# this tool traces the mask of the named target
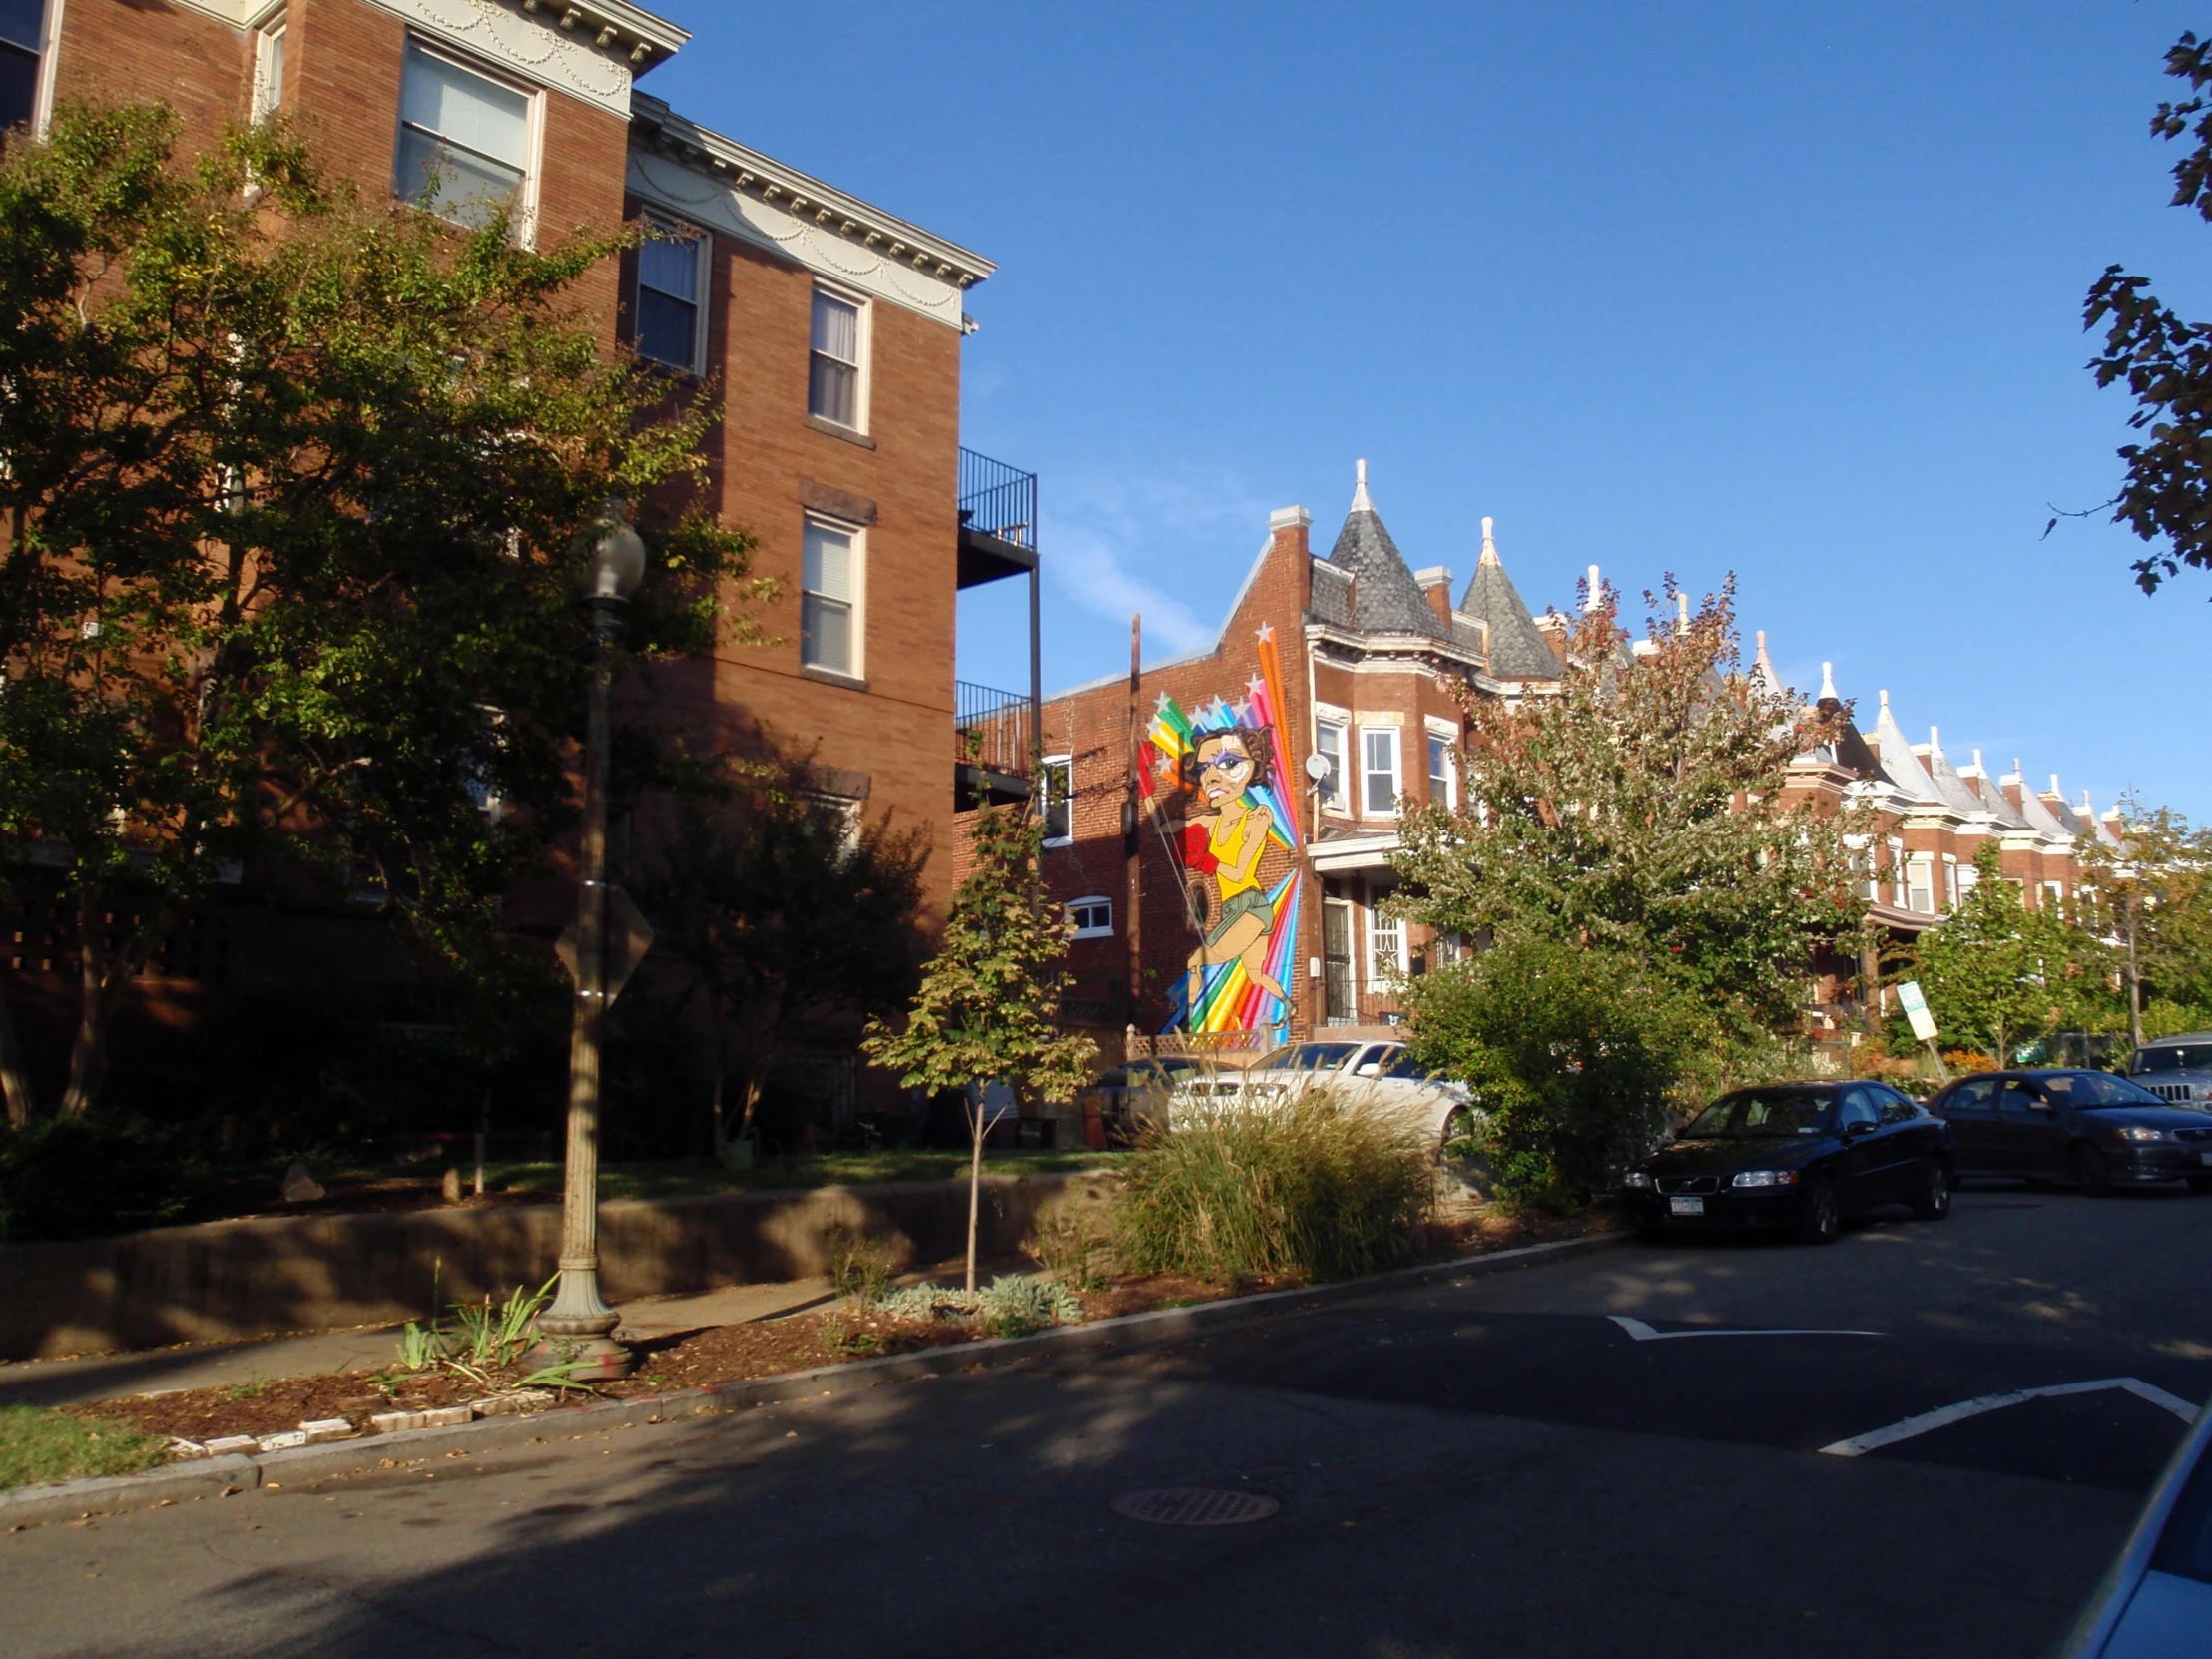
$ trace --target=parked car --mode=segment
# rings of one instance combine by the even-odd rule
[[[1465,1085],[1426,1071],[1415,1063],[1405,1041],[1325,1040],[1288,1045],[1270,1053],[1243,1072],[1190,1073],[1176,1083],[1171,1104],[1171,1122],[1185,1114],[1217,1110],[1236,1104],[1263,1104],[1291,1098],[1311,1087],[1326,1087],[1362,1107],[1407,1113],[1437,1150],[1471,1132],[1474,1110]]]
[[[1165,1120],[1172,1091],[1178,1082],[1205,1069],[1202,1061],[1185,1055],[1136,1059],[1104,1071],[1089,1090],[1099,1104],[1101,1119],[1109,1140],[1123,1145],[1133,1141],[1147,1124]]]
[[[2212,1403],[2208,1403],[2171,1459],[2126,1543],[2057,1651],[2058,1659],[2198,1659],[2212,1643]]]
[[[1870,1082],[1801,1082],[1740,1089],[1715,1100],[1667,1145],[1636,1163],[1624,1178],[1624,1196],[1631,1219],[1643,1231],[1793,1229],[1810,1242],[1825,1244],[1838,1238],[1846,1215],[1888,1204],[1907,1204],[1925,1220],[1942,1220],[1949,1212],[1953,1180],[1951,1133],[1943,1121],[1887,1085]]]
[[[2141,1087],[2172,1105],[2189,1106],[2212,1113],[2212,1033],[2194,1033],[2155,1039],[2134,1050],[2126,1067],[2126,1075]]]
[[[2172,1106],[2129,1079],[2097,1071],[2042,1069],[1983,1073],[1956,1081],[1934,1097],[1930,1107],[1951,1127],[1960,1175],[1999,1176],[2038,1182],[2073,1181],[2089,1194],[2103,1195],[2116,1185],[2186,1181],[2194,1191],[2212,1191],[2212,1124],[2205,1113]]]

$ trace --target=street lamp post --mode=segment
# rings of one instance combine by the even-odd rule
[[[606,1009],[607,951],[606,824],[612,659],[624,609],[643,575],[646,552],[621,503],[608,503],[578,575],[591,610],[593,651],[588,707],[575,980],[576,1000],[573,1028],[559,1285],[553,1304],[537,1321],[539,1340],[529,1359],[534,1366],[565,1364],[578,1382],[611,1381],[628,1376],[635,1364],[631,1351],[611,1338],[621,1317],[603,1302],[598,1283],[597,1202],[601,1052]]]

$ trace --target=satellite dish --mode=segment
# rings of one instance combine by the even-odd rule
[[[1309,756],[1305,764],[1305,771],[1310,780],[1318,784],[1326,779],[1332,769],[1330,760],[1319,752]]]

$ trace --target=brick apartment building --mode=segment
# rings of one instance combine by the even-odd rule
[[[1507,702],[1548,693],[1560,677],[1567,619],[1533,615],[1508,574],[1486,518],[1473,573],[1455,601],[1449,568],[1408,564],[1374,506],[1361,462],[1350,512],[1326,556],[1313,548],[1305,508],[1279,510],[1212,649],[1054,695],[1044,702],[1049,888],[1076,926],[1067,1022],[1094,1028],[1109,1052],[1126,1024],[1203,1048],[1247,1054],[1325,1027],[1388,1027],[1400,1018],[1399,988],[1450,944],[1384,913],[1401,804],[1459,801],[1454,749],[1463,734],[1457,686]],[[2030,906],[2066,901],[2080,876],[2076,850],[2091,837],[2114,844],[2119,821],[2025,787],[2018,770],[1994,779],[1980,761],[1954,768],[1933,730],[1926,746],[1908,743],[1883,692],[1871,734],[1847,727],[1837,743],[1796,759],[1784,797],[1869,805],[1878,830],[1862,846],[1873,916],[1902,940],[1919,935],[1971,889],[1975,848],[1992,838]],[[1815,1034],[1854,1022],[1856,961],[1818,961]],[[1136,735],[1147,805],[1132,835],[1124,818]],[[1781,690],[1761,633],[1751,674]],[[1841,707],[1826,669],[1820,699]]]
[[[606,341],[719,385],[722,417],[709,436],[721,517],[757,537],[756,572],[781,578],[785,597],[762,620],[778,647],[732,646],[628,688],[715,743],[755,732],[816,754],[821,788],[862,814],[931,827],[938,844],[927,874],[932,907],[949,893],[955,774],[954,596],[959,588],[1016,576],[1036,585],[1035,477],[960,450],[959,399],[965,292],[994,272],[990,261],[728,138],[638,89],[637,80],[686,46],[686,32],[623,0],[0,0],[0,124],[42,131],[57,101],[167,100],[184,123],[187,145],[210,141],[226,123],[283,110],[329,169],[458,218],[481,195],[518,203],[520,234],[551,246],[572,226],[606,227],[642,216],[672,235],[585,278],[578,297],[604,320]],[[203,995],[252,924],[244,908],[204,923],[210,947],[157,967],[147,991],[174,1015]],[[34,949],[1,959],[28,1002],[61,1004],[62,962],[43,955],[40,917],[16,917]],[[967,784],[1007,789],[986,764]]]

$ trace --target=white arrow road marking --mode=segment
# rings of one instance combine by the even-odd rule
[[[1983,1396],[1910,1417],[1888,1426],[1819,1448],[1823,1454],[1853,1457],[1971,1417],[2039,1397],[2055,1397],[2107,1390],[2124,1390],[2173,1413],[2184,1423],[2194,1423],[2200,1408],[2154,1385],[2129,1377],[2051,1385]]]
[[[1717,1337],[1842,1335],[1870,1337],[1885,1336],[1881,1332],[1856,1330],[1798,1329],[1703,1329],[1660,1332],[1644,1322],[1625,1316],[1615,1315],[1608,1318],[1638,1342]]]

